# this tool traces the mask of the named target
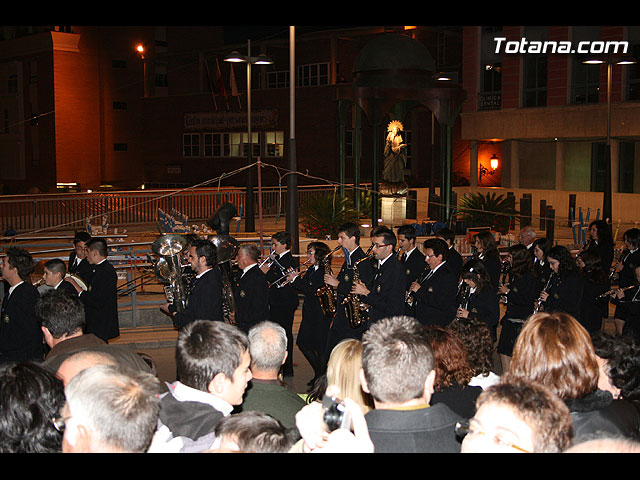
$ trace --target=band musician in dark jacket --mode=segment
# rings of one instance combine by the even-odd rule
[[[374,274],[371,284],[365,285],[362,281],[354,284],[351,292],[362,296],[363,302],[369,306],[368,319],[369,325],[383,318],[398,316],[404,314],[405,308],[405,292],[406,276],[405,271],[394,252],[396,241],[395,235],[388,227],[380,227],[372,232],[372,249],[377,266],[374,270]]]
[[[401,250],[400,261],[404,269],[406,278],[405,298],[409,291],[411,284],[416,281],[424,274],[428,271],[429,267],[425,260],[425,256],[416,245],[416,230],[410,225],[404,225],[398,228],[397,243]],[[405,302],[405,314],[415,317],[415,308]]]
[[[430,267],[430,273],[422,283],[414,282],[411,287],[413,301],[416,302],[416,319],[425,325],[435,325],[446,326],[455,318],[456,310],[456,298],[458,283],[457,278],[446,266],[446,260],[449,250],[445,241],[438,238],[425,240],[424,245],[426,260]]]
[[[354,269],[357,268],[357,275],[364,284],[368,284],[373,277],[373,270],[371,260],[362,261],[367,255],[359,245],[360,241],[360,231],[358,225],[352,222],[347,222],[338,228],[338,243],[345,252],[345,259],[341,268],[337,275],[325,274],[324,280],[326,284],[336,288],[337,298],[337,310],[329,331],[327,341],[326,356],[323,362],[325,367],[332,350],[340,341],[349,338],[361,339],[364,331],[364,326],[353,328],[350,324],[345,311],[344,300],[351,292],[353,285]]]
[[[30,282],[30,276],[33,271],[33,261],[31,255],[26,249],[12,247],[7,250],[7,256],[1,260],[0,270],[3,279],[9,286],[2,301],[0,323],[0,363],[11,362],[32,361],[41,362],[43,358],[43,336],[35,312],[35,305],[39,297],[39,293],[36,287]]]
[[[239,248],[236,257],[240,271],[234,290],[234,298],[236,310],[233,318],[237,327],[246,333],[255,325],[269,319],[269,288],[265,274],[258,268],[259,250],[255,244],[242,244]]]
[[[291,234],[287,232],[276,232],[271,239],[273,261],[266,273],[266,277],[269,284],[269,310],[270,320],[282,326],[287,334],[288,346],[288,355],[283,368],[283,376],[293,376],[293,323],[295,312],[299,304],[298,292],[293,286],[285,282],[286,276],[289,270],[297,270],[300,262],[292,254],[290,250],[292,241]]]
[[[224,321],[222,301],[222,273],[217,263],[217,248],[213,243],[207,240],[197,239],[189,246],[188,259],[192,269],[196,275],[188,289],[188,293],[184,308],[180,309],[176,302],[162,306],[161,310],[172,318],[173,323],[176,328],[180,329],[197,320]]]
[[[101,238],[92,238],[87,245],[87,258],[93,269],[90,282],[86,291],[82,290],[80,286],[71,278],[67,279],[76,289],[85,308],[86,321],[85,332],[93,334],[106,342],[119,336],[119,325],[117,305],[117,274],[114,268],[108,260],[108,250],[106,241]]]

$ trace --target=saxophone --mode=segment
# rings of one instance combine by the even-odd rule
[[[326,284],[316,290],[316,294],[319,300],[323,315],[332,319],[335,316],[337,308],[337,294],[336,289],[329,285]],[[323,259],[323,263],[325,271],[325,274],[332,274],[331,263],[331,256],[342,247],[339,245]]]
[[[352,328],[357,328],[363,325],[369,318],[367,308],[367,307],[361,300],[358,294],[349,293],[345,298],[342,303],[345,307],[345,314]],[[358,266],[362,261],[370,259],[372,256],[371,251],[373,246],[368,250],[363,258],[354,263],[353,270],[354,270],[352,283],[354,284],[360,281]]]

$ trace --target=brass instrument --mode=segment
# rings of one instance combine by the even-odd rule
[[[416,282],[421,284],[427,277],[431,271],[430,266],[426,263],[425,267],[418,278],[417,277]],[[406,294],[405,299],[405,303],[409,308],[413,308],[415,299],[414,298],[413,293],[410,289]]]
[[[358,294],[349,293],[345,298],[342,303],[345,307],[345,313],[351,327],[353,328],[357,328],[363,325],[368,319],[368,308],[361,300]],[[371,252],[373,248],[373,244],[368,250],[363,258],[354,263],[353,268],[353,285],[360,281],[358,266],[363,261],[370,259],[373,255]]]
[[[323,315],[330,318],[334,317],[336,313],[337,299],[337,293],[335,288],[326,284],[316,290],[316,295],[319,300]],[[333,254],[343,247],[339,245],[322,260],[325,273],[330,275],[333,273],[331,267],[331,259]]]
[[[535,300],[533,313],[539,313],[542,309],[543,311],[543,302],[541,297],[540,295],[536,301]],[[548,289],[551,284],[552,280],[554,279],[555,273],[552,272],[549,276],[548,280],[543,290],[541,291],[545,291]]]
[[[287,284],[285,283],[280,283],[289,273],[287,269],[277,261],[275,252],[272,252],[266,260],[270,259],[271,263],[269,264],[269,268],[275,264],[279,268],[281,272],[282,276],[275,281],[269,284],[269,288],[273,287],[277,288],[281,288]],[[261,263],[264,264],[265,262]]]
[[[606,297],[611,295],[616,292],[617,289],[614,288],[595,297],[598,299]],[[636,288],[639,286],[637,285],[633,285],[621,288],[621,291],[626,291],[630,289]]]
[[[239,246],[239,242],[233,237],[229,235],[216,235],[208,239],[216,246],[217,254],[217,262],[222,274],[222,299],[223,315],[226,322],[234,324],[234,320],[236,311],[236,306],[233,291],[233,287],[231,262],[236,256]]]
[[[160,257],[154,266],[157,276],[166,283],[164,289],[167,300],[174,305],[177,311],[180,312],[184,310],[186,306],[187,293],[184,279],[182,274],[181,253],[187,245],[187,241],[184,236],[177,234],[169,234],[161,237],[152,243],[152,251]]]
[[[309,259],[306,261],[296,269],[294,269],[291,267],[279,278],[268,286],[275,286],[276,288],[280,288],[290,283],[290,281],[286,278],[291,274],[297,271],[301,272],[301,268],[307,265],[311,261]]]

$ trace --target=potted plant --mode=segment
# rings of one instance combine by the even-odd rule
[[[466,194],[461,199],[456,215],[469,227],[489,227],[493,230],[502,234],[507,233],[514,218],[518,216],[518,212],[515,208],[513,199],[502,194],[499,195],[494,192],[489,192],[485,194],[479,192]]]
[[[301,221],[301,227],[304,232],[312,238],[327,239],[337,239],[337,228],[344,223],[349,221],[357,223],[360,216],[359,212],[353,207],[352,201],[348,198],[342,198],[335,193],[332,195],[317,195],[307,198],[304,203],[300,207],[299,214]]]

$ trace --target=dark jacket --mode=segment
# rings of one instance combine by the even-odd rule
[[[384,409],[372,409],[365,416],[371,440],[374,445],[374,453],[456,453],[460,451],[461,443],[455,433],[455,424],[463,418],[455,413],[442,402],[428,407],[404,410]]]
[[[370,292],[367,296],[363,297],[364,303],[370,306],[369,315],[370,322],[373,323],[383,318],[402,315],[405,309],[405,296],[406,274],[401,262],[398,261],[396,256],[392,254],[382,265],[375,269],[374,276],[371,283],[367,286]]]
[[[105,260],[101,263],[94,266],[90,284],[88,286],[88,290],[81,293],[80,298],[85,308],[86,322],[85,333],[94,333],[97,337],[107,341],[119,336],[119,325],[117,305],[117,274],[114,268],[108,260]]]
[[[578,443],[596,436],[623,437],[637,441],[640,436],[640,415],[635,405],[628,401],[619,399],[614,400],[610,393],[602,390],[598,390],[580,399],[573,399],[565,401],[571,413],[574,430],[574,443]]]
[[[425,325],[434,325],[447,326],[455,317],[457,305],[456,304],[456,297],[458,285],[457,279],[454,275],[448,268],[446,262],[437,268],[433,274],[422,283],[421,288],[414,293],[416,305],[416,319]]]
[[[177,312],[173,317],[174,326],[178,328],[182,328],[188,324],[197,320],[202,320],[223,321],[222,298],[222,273],[219,267],[215,266],[206,272],[199,278],[194,280],[187,298],[185,309],[181,312]],[[172,305],[168,309],[173,313],[177,309]]]
[[[237,327],[247,333],[252,326],[269,319],[269,289],[265,275],[256,265],[248,270],[243,276],[242,271],[234,289],[234,297],[236,308],[235,320]]]
[[[42,361],[43,355],[43,337],[40,325],[35,314],[35,304],[39,297],[38,290],[29,281],[25,281],[16,287],[7,299],[7,295],[2,302],[0,324],[0,363],[12,361]]]

